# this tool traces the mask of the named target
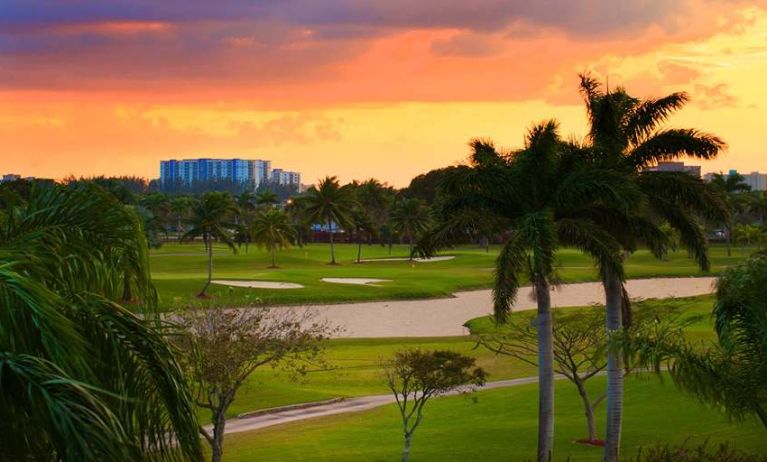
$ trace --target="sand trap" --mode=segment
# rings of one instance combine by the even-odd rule
[[[425,258],[417,257],[419,258],[413,258],[412,261],[420,263],[437,262],[451,260],[455,258],[455,256],[435,256],[437,257]],[[410,259],[406,257],[394,257],[390,258],[370,259],[362,259],[361,262],[368,263],[374,262],[391,261],[410,261]]]
[[[364,285],[374,285],[381,282],[390,282],[391,280],[386,279],[364,278],[321,278],[323,282],[339,284]]]
[[[326,320],[329,324],[344,329],[337,337],[418,337],[467,335],[468,331],[463,325],[467,320],[492,313],[492,295],[490,290],[476,290],[455,293],[453,297],[438,299],[382,301],[291,307],[297,311],[309,310],[316,314],[318,320]],[[695,278],[663,278],[631,280],[627,281],[627,290],[632,298],[657,298],[686,297],[711,293],[716,279],[711,277]],[[552,292],[551,299],[553,307],[583,306],[604,303],[604,291],[601,283],[591,283],[564,284]],[[530,287],[522,287],[512,311],[536,310],[536,303],[531,297]]]
[[[255,281],[233,280],[213,280],[212,283],[216,284],[236,287],[270,289],[295,289],[304,288],[304,286],[300,284],[284,282],[264,281]]]

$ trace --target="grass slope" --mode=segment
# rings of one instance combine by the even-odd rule
[[[302,248],[294,248],[279,254],[280,269],[267,269],[269,257],[266,252],[253,247],[246,253],[243,249],[235,255],[222,246],[215,246],[214,279],[225,279],[281,281],[303,284],[305,288],[288,290],[232,288],[214,285],[210,291],[218,305],[240,306],[257,301],[272,304],[326,303],[370,300],[427,298],[448,296],[456,291],[491,287],[492,273],[498,248],[493,248],[487,253],[482,249],[463,247],[444,253],[457,256],[453,260],[424,263],[413,263],[406,261],[383,261],[357,264],[352,262],[356,255],[356,246],[349,244],[336,245],[340,266],[328,266],[329,248],[327,244],[312,244]],[[202,287],[207,276],[207,261],[200,243],[184,244],[170,243],[150,253],[153,279],[160,295],[161,308],[168,310],[187,306],[191,303],[197,303],[195,296]],[[703,275],[685,252],[672,253],[667,261],[659,261],[643,249],[631,256],[627,263],[627,275],[632,278]],[[563,282],[595,281],[596,276],[590,259],[578,251],[565,249],[559,252],[560,276]],[[743,260],[748,253],[742,249],[736,250],[732,257],[727,257],[724,247],[713,247],[711,251],[712,273]],[[320,280],[326,277],[353,277],[391,279],[375,286],[359,286],[325,283]],[[363,246],[363,258],[385,258],[389,256],[387,247],[375,246]],[[392,253],[393,257],[406,257],[408,246],[395,246]]]
[[[525,461],[534,458],[536,441],[537,389],[533,384],[508,389],[479,392],[472,398],[458,397],[440,398],[427,405],[423,424],[416,434],[411,458],[413,462]],[[248,433],[229,435],[226,439],[226,459],[231,462],[258,460],[263,462],[293,460],[308,462],[330,461],[343,462],[398,460],[402,444],[398,412],[393,405],[371,411],[313,420]],[[624,455],[635,455],[639,447],[653,445],[657,442],[695,444],[708,440],[712,445],[729,440],[737,448],[757,453],[767,453],[767,441],[764,437],[764,429],[754,421],[732,424],[725,417],[687,397],[679,394],[669,380],[661,383],[655,378],[633,379],[626,380],[624,435]],[[575,444],[575,440],[585,436],[585,421],[577,392],[571,384],[559,381],[556,386],[556,425],[555,460],[598,461],[601,457],[601,449]],[[597,376],[590,384],[593,392],[604,389],[605,379]],[[602,407],[598,412],[598,429],[604,428]]]
[[[337,397],[347,397],[389,393],[381,379],[380,360],[390,358],[394,351],[404,348],[447,349],[476,357],[479,365],[489,372],[492,380],[531,376],[536,375],[536,369],[521,361],[495,354],[483,348],[475,348],[476,344],[468,337],[434,338],[340,339],[330,341],[325,356],[331,369],[325,370],[314,370],[295,382],[290,376],[277,370],[267,369],[259,371],[252,375],[240,391],[228,414],[233,416],[252,410],[303,402],[316,401]],[[703,317],[699,321],[687,328],[688,336],[698,339],[712,339],[713,334],[710,315],[713,297],[694,297],[696,298],[661,301],[646,301],[641,303],[672,305],[684,310],[684,317]],[[489,319],[479,318],[468,323],[474,331],[491,326]],[[588,307],[563,309],[595,312],[599,316],[601,309]],[[533,311],[514,314],[520,316],[533,316]]]

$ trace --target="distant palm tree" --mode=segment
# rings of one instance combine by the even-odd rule
[[[431,225],[431,210],[425,202],[419,199],[411,198],[399,198],[395,203],[391,211],[390,218],[394,232],[400,234],[407,240],[409,247],[409,257],[412,261],[414,240],[421,236]]]
[[[371,178],[357,185],[356,190],[357,199],[361,207],[366,213],[376,228],[376,232],[380,233],[383,226],[387,223],[394,200],[394,193],[393,188],[373,178]],[[368,238],[373,238],[370,234]]]
[[[170,199],[169,209],[175,220],[176,232],[180,241],[184,231],[183,224],[188,217],[189,212],[194,201],[192,197],[188,196],[175,196]]]
[[[727,242],[727,255],[731,256],[731,248],[733,243],[734,221],[733,216],[741,204],[737,201],[735,196],[737,193],[750,191],[750,187],[745,181],[744,177],[737,173],[726,174],[717,173],[713,175],[711,184],[722,196],[725,202],[728,206],[730,210],[730,219],[724,222]]]
[[[352,215],[352,225],[354,229],[356,242],[357,242],[357,255],[356,262],[361,264],[362,239],[362,235],[365,234],[368,236],[368,240],[377,235],[378,230],[375,224],[364,208],[360,206],[353,208]]]
[[[663,124],[671,114],[682,108],[688,99],[686,93],[676,93],[657,99],[638,99],[631,96],[622,88],[604,92],[595,77],[585,74],[581,75],[580,90],[586,106],[589,123],[588,144],[582,148],[599,166],[622,174],[642,192],[646,206],[618,220],[613,214],[601,214],[595,217],[621,244],[621,252],[633,252],[640,242],[645,242],[658,258],[663,258],[669,243],[668,236],[659,226],[664,223],[678,234],[680,243],[695,257],[702,269],[706,270],[709,266],[705,233],[698,217],[715,221],[727,216],[725,205],[701,179],[683,172],[652,171],[647,168],[663,161],[673,160],[686,156],[702,159],[715,158],[726,144],[715,136],[692,129],[664,128]],[[606,441],[604,461],[615,462],[619,459],[621,432],[623,391],[623,374],[620,350],[612,349],[608,354],[607,380],[608,384]],[[621,277],[608,271],[602,276],[606,294],[606,328],[610,334],[618,330],[629,321],[630,306]]]
[[[296,236],[295,230],[288,216],[284,211],[274,208],[271,208],[258,212],[251,225],[251,235],[255,243],[260,247],[264,247],[270,252],[271,258],[271,264],[270,268],[277,268],[276,257],[277,251],[289,247]]]
[[[347,228],[351,226],[352,221],[351,214],[356,203],[352,189],[347,185],[342,187],[334,175],[321,180],[317,187],[311,187],[301,199],[302,205],[307,221],[314,223],[320,223],[327,226],[330,238],[331,264],[336,264],[334,241],[335,227]]]
[[[26,200],[9,202],[3,194],[4,210],[0,212],[0,382],[0,456],[3,460],[78,461],[161,461],[202,460],[195,407],[184,376],[164,335],[169,328],[156,317],[156,294],[150,280],[146,242],[138,217],[113,196],[94,185],[81,184],[68,187],[34,185]],[[137,315],[114,302],[121,295],[123,283],[132,285],[138,298],[132,309],[141,312]]]
[[[469,234],[464,217],[475,212],[492,219],[494,226],[505,231],[506,241],[497,260],[493,290],[495,319],[500,323],[506,319],[522,282],[520,276],[525,275],[534,288],[538,307],[536,322],[539,358],[539,397],[538,462],[550,462],[553,458],[554,375],[553,370],[553,333],[550,292],[557,280],[555,272],[557,250],[564,246],[579,248],[593,257],[602,274],[608,271],[623,274],[618,253],[619,243],[593,219],[593,214],[610,212],[619,217],[636,203],[636,195],[631,183],[610,170],[592,168],[577,151],[566,149],[559,137],[556,122],[548,121],[533,127],[527,135],[524,149],[508,154],[499,153],[490,142],[475,140],[471,144],[473,151],[470,165],[459,167],[451,171],[444,184],[439,224],[431,229],[419,242],[418,251],[424,255],[432,255],[437,248],[463,241]]]
[[[256,204],[260,207],[269,207],[279,203],[280,202],[279,197],[276,193],[269,189],[265,189],[256,195]]]
[[[206,298],[206,292],[212,281],[213,257],[213,240],[225,243],[233,252],[237,252],[233,241],[231,230],[233,224],[226,221],[229,216],[236,212],[236,207],[230,194],[226,192],[209,191],[204,193],[197,202],[193,204],[191,216],[189,220],[190,229],[183,236],[184,240],[191,239],[197,237],[202,237],[208,256],[208,274],[206,283],[197,297]]]

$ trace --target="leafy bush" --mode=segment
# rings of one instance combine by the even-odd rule
[[[660,445],[650,448],[644,448],[639,450],[636,458],[628,459],[627,462],[767,462],[767,457],[758,455],[750,454],[733,449],[727,443],[719,445],[717,449],[713,451],[709,451],[707,442],[695,447],[688,447],[684,444],[680,446]]]

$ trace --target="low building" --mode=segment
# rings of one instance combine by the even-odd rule
[[[292,186],[296,187],[299,192],[301,191],[301,173],[292,171],[288,171],[281,169],[274,169],[272,172],[272,182],[279,185],[284,186]]]
[[[0,180],[0,183],[17,181],[21,179],[21,175],[15,174],[4,174]]]
[[[743,177],[743,181],[750,187],[752,191],[767,191],[767,174],[754,171],[746,174],[739,174]],[[703,178],[707,182],[711,182],[717,173],[706,173]],[[727,176],[730,176],[738,174],[737,170],[728,170]]]
[[[648,171],[669,172],[684,172],[689,174],[697,178],[701,178],[701,166],[693,165],[685,165],[684,162],[672,162],[660,162],[655,166],[647,168]]]

